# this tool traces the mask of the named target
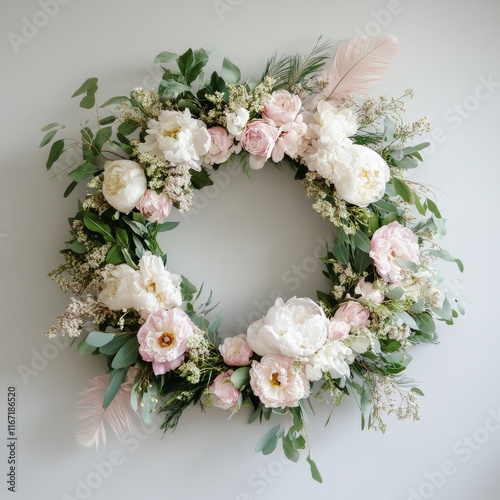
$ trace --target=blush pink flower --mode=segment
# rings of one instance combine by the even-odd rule
[[[250,371],[250,384],[253,391],[264,405],[271,408],[284,408],[297,406],[300,400],[309,396],[310,386],[306,376],[304,367],[293,358],[282,355],[264,355],[260,362],[253,361]]]
[[[263,167],[266,160],[270,158],[274,147],[279,136],[279,130],[262,119],[256,119],[247,124],[243,133],[241,140],[241,144],[244,150],[250,153],[249,164],[252,169],[259,169]]]
[[[223,357],[225,363],[230,366],[246,366],[251,364],[250,358],[253,356],[253,352],[247,341],[247,338],[245,334],[241,334],[234,337],[227,337],[219,347],[219,351]]]
[[[407,271],[398,261],[398,259],[420,264],[420,252],[418,242],[418,238],[410,229],[402,226],[399,222],[395,221],[376,230],[372,237],[370,255],[379,274],[386,282],[393,283],[404,282]]]
[[[163,223],[169,215],[172,205],[170,200],[164,192],[159,194],[154,190],[148,189],[138,203],[137,207],[143,216],[150,222]]]
[[[348,323],[351,327],[356,328],[363,328],[367,324],[369,316],[369,311],[356,301],[349,301],[342,304],[337,310],[334,315],[334,319]]]
[[[231,381],[231,375],[233,374],[233,370],[229,370],[228,372],[218,375],[214,380],[209,389],[213,406],[226,410],[231,410],[236,407],[240,396],[240,392]]]
[[[271,99],[264,107],[262,113],[263,116],[270,121],[277,127],[293,122],[297,116],[301,108],[302,104],[299,97],[285,90],[280,90],[271,94]]]
[[[156,376],[178,368],[183,361],[187,347],[187,341],[191,336],[195,334],[196,327],[187,315],[181,309],[175,309],[165,310],[161,309],[149,315],[144,323],[139,330],[137,336],[139,344],[139,352],[143,360],[148,362],[152,362],[153,370]]]
[[[225,128],[218,126],[207,128],[211,138],[210,148],[204,157],[205,162],[210,165],[223,163],[230,157],[233,152],[235,152],[234,137],[228,133]]]
[[[371,282],[367,282],[362,278],[358,283],[355,289],[355,293],[361,295],[362,298],[366,300],[371,301],[378,304],[384,302],[384,296]]]
[[[350,324],[343,320],[332,318],[330,321],[330,325],[329,329],[328,338],[329,340],[333,340],[340,341],[345,339],[349,335],[350,331]]]

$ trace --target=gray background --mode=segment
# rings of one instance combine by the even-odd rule
[[[499,195],[498,116],[500,88],[499,35],[500,8],[497,0],[462,1],[400,0],[354,1],[275,1],[253,0],[192,1],[68,0],[63,3],[4,0],[0,8],[1,55],[0,256],[1,365],[0,415],[6,415],[7,386],[18,386],[18,498],[31,499],[205,498],[231,500],[285,498],[413,500],[420,498],[494,500],[500,495],[499,442],[500,399],[496,375],[498,339],[498,199]],[[226,422],[227,414],[217,410],[200,415],[198,408],[187,411],[174,435],[146,430],[122,443],[112,435],[106,448],[88,452],[74,443],[72,415],[87,378],[104,373],[103,359],[81,357],[74,349],[42,337],[68,300],[45,275],[60,262],[58,252],[67,238],[67,217],[75,213],[77,195],[62,199],[67,180],[52,179],[44,167],[47,150],[39,151],[40,127],[55,120],[76,127],[88,117],[69,96],[89,76],[100,77],[100,102],[138,86],[153,87],[158,75],[151,61],[161,50],[182,51],[212,43],[243,69],[244,76],[260,75],[265,59],[274,52],[308,51],[320,34],[338,42],[361,34],[394,34],[401,41],[401,53],[372,94],[400,95],[407,86],[415,89],[415,98],[409,105],[408,120],[428,114],[435,130],[430,153],[411,179],[432,185],[450,229],[443,246],[463,258],[467,272],[461,277],[452,265],[442,265],[451,286],[463,295],[468,314],[453,328],[440,327],[440,345],[418,347],[408,373],[419,381],[426,397],[421,399],[422,419],[418,424],[390,419],[387,435],[360,431],[359,413],[352,399],[335,410],[329,427],[323,425],[331,409],[318,404],[309,432],[313,454],[325,479],[323,486],[312,482],[304,456],[297,465],[280,462],[280,451],[266,458],[252,450],[267,426],[246,425],[246,414]],[[172,270],[188,275],[195,284],[204,281],[226,312],[223,333],[232,334],[268,306],[274,289],[287,296],[313,295],[323,284],[320,270],[311,258],[330,229],[311,209],[299,183],[293,183],[290,173],[267,167],[248,180],[241,174],[218,178],[216,188],[196,200],[197,211],[188,218],[172,214],[185,223],[162,240]],[[0,477],[5,478],[7,449],[0,445]],[[296,265],[308,270],[301,280],[290,281]],[[2,498],[13,497],[2,478],[0,488]]]

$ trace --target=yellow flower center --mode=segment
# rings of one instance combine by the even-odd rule
[[[278,376],[279,376],[278,372],[274,372],[272,375],[270,383],[274,386],[281,386],[281,384],[279,380],[278,381]]]
[[[161,348],[167,348],[171,346],[174,342],[175,340],[175,336],[173,333],[169,332],[164,332],[158,339],[158,343]]]

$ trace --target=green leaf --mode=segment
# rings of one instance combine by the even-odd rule
[[[80,102],[80,107],[84,108],[85,109],[90,109],[94,107],[95,103],[95,98],[94,94],[89,94],[84,97]]]
[[[427,198],[427,205],[429,210],[438,218],[442,218],[442,216],[437,206],[431,199]]]
[[[130,220],[124,217],[122,219],[123,223],[124,222],[131,228],[133,232],[139,236],[141,236],[146,233],[147,233],[147,229],[145,225],[144,224],[134,220]]]
[[[393,177],[392,181],[395,191],[405,202],[410,203],[414,203],[413,193],[410,187],[403,181],[395,177]]]
[[[95,347],[101,347],[109,343],[115,338],[115,334],[111,333],[107,333],[98,331],[94,331],[89,333],[85,340],[89,344]]]
[[[124,228],[117,227],[115,230],[116,241],[124,247],[128,247],[129,245],[129,237],[127,232]]]
[[[158,397],[158,391],[155,384],[153,383],[152,387],[149,388],[148,392],[144,393],[141,399],[141,417],[143,421],[146,425],[152,425],[155,413],[154,411]]]
[[[117,131],[125,136],[127,136],[133,133],[140,126],[137,122],[133,122],[132,121],[128,122],[124,122],[120,124]]]
[[[398,286],[389,290],[385,293],[385,296],[391,300],[398,300],[402,298],[404,294],[404,289]]]
[[[322,477],[316,464],[313,460],[309,454],[307,458],[307,462],[309,463],[310,467],[311,474],[314,480],[315,480],[320,483],[324,482],[323,481]]]
[[[262,452],[265,456],[273,452],[277,445],[278,439],[278,434],[280,430],[280,425],[276,425],[264,434],[261,438],[256,445],[255,450],[257,452]]]
[[[99,120],[99,124],[102,125],[108,125],[114,123],[118,117],[110,115]]]
[[[443,259],[443,260],[456,263],[460,271],[463,272],[464,270],[464,266],[460,259],[454,257],[447,251],[443,249],[432,249],[428,251],[432,255],[439,258]]]
[[[109,225],[105,224],[98,216],[93,213],[89,211],[83,211],[83,220],[84,224],[90,231],[95,232],[102,235],[108,241],[115,241],[111,233],[111,229]]]
[[[61,139],[54,142],[51,147],[46,165],[47,171],[51,168],[55,161],[57,161],[61,155],[64,149],[64,139]]]
[[[106,355],[113,355],[117,353],[120,349],[129,339],[129,334],[121,334],[114,336],[116,337],[107,344],[99,348],[100,352]]]
[[[419,270],[419,266],[415,262],[404,259],[395,256],[395,260],[402,268],[407,269],[413,272],[417,272]]]
[[[122,253],[122,249],[121,245],[116,244],[111,247],[106,256],[106,262],[110,264],[116,265],[120,264],[124,262],[124,258]]]
[[[424,312],[420,314],[415,316],[415,320],[417,324],[418,328],[417,329],[422,332],[426,334],[431,334],[435,332],[436,328],[433,318],[430,314]]]
[[[119,390],[122,383],[125,381],[128,369],[129,368],[113,369],[110,375],[110,381],[107,389],[105,395],[103,402],[103,408],[106,409],[109,405]]]
[[[359,228],[354,235],[352,237],[352,241],[354,246],[355,246],[361,250],[366,253],[369,253],[371,250],[371,244],[370,240],[366,234],[362,231]]]
[[[63,127],[62,125],[60,126],[59,123],[56,122],[48,124],[41,128],[41,132],[47,132],[47,131],[52,129],[56,127]]]
[[[125,96],[115,96],[117,97],[113,97],[108,100],[103,104],[100,106],[101,108],[106,107],[112,105],[118,105],[126,101],[127,101],[131,100],[127,97]]]
[[[87,343],[85,339],[81,339],[83,340],[79,343],[77,350],[81,355],[86,355],[94,353],[96,351],[96,347],[93,346]]]
[[[418,388],[416,387],[412,387],[414,388],[411,388],[410,392],[414,393],[421,396],[425,396],[423,392]]]
[[[384,122],[384,132],[385,138],[388,143],[392,142],[394,138],[394,125],[392,121],[392,120],[387,117],[385,117]]]
[[[191,179],[191,183],[195,189],[202,189],[203,187],[213,185],[213,181],[211,180],[209,175],[207,171],[203,168],[200,172],[190,169]]]
[[[414,158],[411,156],[407,156],[400,160],[395,160],[394,162],[396,167],[403,169],[412,169],[417,167],[418,165],[418,161]]]
[[[422,204],[418,196],[414,196],[415,205],[419,213],[423,216],[426,214],[427,210],[427,204],[425,201],[424,204]]]
[[[63,195],[64,198],[66,198],[75,188],[78,184],[76,181],[72,181],[66,189]]]
[[[171,52],[167,51],[163,51],[155,57],[154,62],[155,63],[166,63],[174,61],[179,57],[178,54]]]
[[[159,87],[159,93],[162,97],[169,98],[173,97],[180,93],[190,90],[189,86],[177,81],[168,81],[162,80]]]
[[[245,366],[237,369],[232,374],[230,379],[233,384],[237,389],[241,390],[244,386],[248,385],[250,378],[249,374],[250,366]]]
[[[105,127],[98,130],[93,144],[97,151],[100,153],[102,148],[107,141],[109,140],[112,133],[112,128],[110,127]]]
[[[230,84],[234,84],[238,83],[241,77],[241,73],[238,67],[231,62],[228,58],[224,57],[222,69],[221,73],[221,77],[225,80],[225,82]]]
[[[400,312],[396,312],[393,314],[401,320],[401,321],[412,329],[416,330],[420,330],[417,324],[415,319],[406,312],[404,311],[398,311]]]
[[[138,269],[138,267],[132,258],[132,257],[128,249],[129,248],[122,248],[122,254],[127,264],[134,269]]]
[[[158,227],[159,228],[158,231],[160,232],[164,232],[172,230],[177,227],[180,223],[181,222],[164,222],[166,223],[159,224]]]
[[[384,345],[382,345],[382,351],[388,353],[390,353],[398,351],[401,347],[401,343],[396,340],[390,340]]]
[[[223,311],[220,311],[210,322],[207,331],[208,335],[212,337],[217,333],[220,326],[222,322],[224,316]]]
[[[403,148],[403,153],[405,156],[409,155],[413,155],[413,154],[426,148],[430,146],[430,142],[425,142],[414,146],[408,147]]]
[[[190,300],[195,293],[196,293],[197,289],[185,276],[182,276],[182,279],[180,287],[183,299],[184,300]]]
[[[58,129],[54,130],[52,130],[45,135],[41,142],[39,146],[40,148],[43,147],[49,143],[55,135],[57,133]]]
[[[101,171],[101,169],[92,164],[88,162],[86,162],[76,168],[68,174],[75,182],[79,182],[84,179],[96,173]]]
[[[349,253],[347,248],[345,244],[339,241],[335,241],[334,243],[332,252],[336,259],[342,264],[347,265],[349,262]]]
[[[133,336],[123,345],[117,353],[112,362],[111,366],[115,369],[123,368],[127,366],[132,365],[136,362],[138,354],[138,350],[139,346],[136,336]]]
[[[87,252],[87,249],[83,243],[77,240],[76,240],[72,242],[70,248],[72,252],[79,254],[83,254]]]
[[[291,432],[290,430],[282,439],[283,450],[286,456],[290,461],[294,462],[298,462],[300,456],[300,452],[295,448],[294,442],[290,434]]]
[[[95,94],[95,91],[96,93],[98,87],[97,82],[98,84],[98,79],[94,77],[90,78],[88,78],[74,93],[71,97],[73,98],[85,93]]]

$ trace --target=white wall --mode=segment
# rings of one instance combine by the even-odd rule
[[[46,0],[53,8],[51,17],[43,16],[42,0],[3,1],[0,7],[2,73],[1,84],[0,310],[2,322],[0,414],[6,416],[7,386],[18,386],[18,498],[38,500],[80,498],[111,500],[122,498],[199,498],[231,500],[284,498],[414,500],[419,498],[492,500],[499,498],[499,431],[500,398],[496,376],[500,343],[498,333],[498,234],[499,164],[497,152],[500,70],[498,25],[500,14],[499,0],[410,0],[304,1],[226,0],[216,1],[106,0]],[[42,335],[68,301],[45,274],[60,262],[58,251],[67,237],[66,218],[75,213],[76,197],[61,198],[66,184],[50,177],[44,169],[46,151],[39,151],[40,127],[54,120],[76,125],[86,117],[69,96],[88,75],[101,78],[101,101],[140,85],[152,85],[151,61],[158,52],[214,44],[244,70],[245,75],[259,75],[266,58],[273,52],[307,51],[320,34],[340,42],[361,32],[395,34],[401,42],[401,54],[375,92],[396,95],[411,86],[416,92],[407,117],[430,116],[435,130],[442,129],[414,179],[433,185],[449,227],[444,246],[464,259],[467,271],[461,278],[451,265],[443,267],[465,297],[467,315],[453,328],[440,327],[441,344],[417,348],[410,371],[427,395],[421,400],[422,420],[418,423],[390,421],[387,435],[361,431],[355,402],[346,400],[335,412],[328,428],[323,427],[330,408],[319,406],[310,426],[311,448],[325,479],[322,486],[311,481],[306,463],[281,465],[279,453],[265,457],[252,452],[265,427],[246,425],[244,415],[228,422],[222,410],[200,415],[197,408],[186,413],[176,432],[161,439],[160,431],[121,443],[112,436],[106,448],[88,452],[74,443],[72,417],[78,396],[89,377],[104,372],[103,360],[79,356],[74,348],[60,348]],[[173,269],[212,289],[228,314],[224,332],[230,333],[255,310],[254,300],[265,301],[275,287],[287,294],[309,295],[322,284],[319,269],[296,290],[286,289],[282,273],[302,263],[328,233],[328,227],[311,211],[300,186],[278,172],[266,168],[250,180],[238,175],[208,203],[208,207],[163,240]],[[6,478],[8,449],[2,444],[0,454],[1,498],[8,498]],[[14,44],[12,33],[21,36],[26,20],[42,25],[24,43]],[[106,478],[96,475],[94,464],[114,459],[120,462]],[[92,490],[76,489],[82,481],[90,481]],[[2,416],[0,435],[6,435],[6,419]],[[485,79],[492,82],[489,91],[480,85]]]

